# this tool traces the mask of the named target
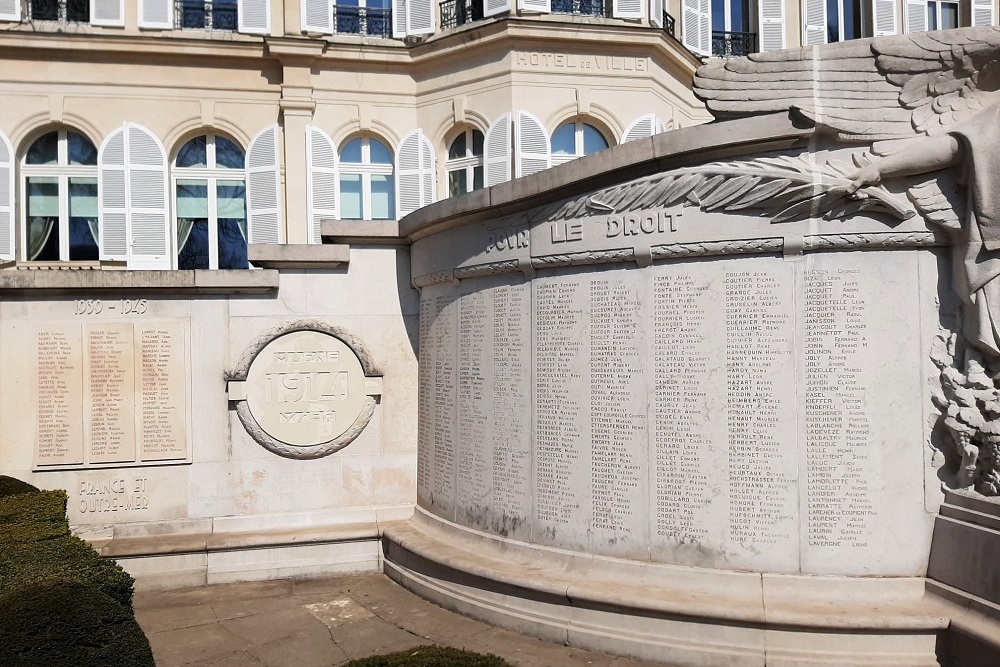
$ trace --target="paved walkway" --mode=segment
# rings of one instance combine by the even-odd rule
[[[409,593],[381,573],[302,581],[287,580],[212,586],[135,594],[136,617],[149,638],[158,667],[331,667],[359,658],[434,644],[499,655],[517,667],[664,667],[544,642],[481,623],[445,610]]]

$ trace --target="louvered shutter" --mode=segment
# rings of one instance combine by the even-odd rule
[[[873,7],[875,36],[885,36],[897,34],[897,9],[896,0],[873,0]]]
[[[545,13],[551,13],[551,0],[518,0],[518,9],[534,12]]]
[[[95,26],[124,27],[124,0],[89,0],[90,4],[90,24]]]
[[[139,28],[164,29],[173,29],[173,7],[172,0],[139,0]]]
[[[163,146],[149,130],[133,123],[126,123],[125,132],[126,180],[127,189],[128,269],[171,269],[170,219],[168,213],[167,159]]]
[[[433,34],[434,30],[434,25],[435,9],[434,0],[407,0],[407,33],[410,35]]]
[[[128,230],[125,125],[109,135],[102,144],[98,156],[99,172],[99,231],[100,259],[112,261],[126,261],[128,254],[127,232]]]
[[[548,135],[542,123],[530,113],[522,110],[517,110],[515,118],[514,147],[515,161],[515,177],[518,178],[539,172],[551,166],[551,149]]]
[[[0,132],[0,259],[14,260],[14,153],[10,142],[7,136]]]
[[[512,148],[511,133],[512,118],[510,113],[505,113],[498,118],[488,129],[484,138],[484,176],[485,186],[490,187],[511,180],[511,152]]]
[[[333,4],[333,0],[301,0],[300,6],[301,18],[301,32],[313,32],[325,34],[333,34],[333,29],[332,10]]]
[[[238,28],[241,33],[266,35],[270,33],[270,0],[238,0]]]
[[[486,17],[490,17],[510,11],[512,7],[511,0],[483,0],[483,15]]]
[[[21,21],[21,0],[0,0],[0,21]]]
[[[690,50],[701,55],[710,55],[711,47],[711,6],[708,0],[682,0],[682,16],[683,44]]]
[[[394,38],[402,38],[406,36],[407,22],[407,0],[392,0],[392,26]]]
[[[249,243],[281,243],[280,177],[279,166],[278,126],[274,124],[261,130],[250,143],[246,160],[246,184],[249,224],[248,239]]]
[[[320,129],[313,126],[306,127],[308,145],[307,150],[308,165],[307,176],[307,192],[309,207],[309,227],[310,243],[321,244],[321,223],[323,219],[335,219],[339,218],[338,201],[339,175],[336,149],[330,137]]]
[[[994,7],[993,0],[973,0],[972,9],[972,26],[991,26],[995,24],[994,13]]]
[[[785,36],[785,21],[784,0],[758,0],[759,14],[760,37],[758,47],[760,52],[785,49],[786,45]]]
[[[826,0],[803,0],[802,11],[804,18],[804,29],[803,42],[805,46],[811,46],[825,44],[828,36],[827,29]]]
[[[436,184],[436,170],[433,146],[420,130],[414,130],[403,139],[396,154],[395,176],[396,188],[396,199],[399,218],[433,202],[435,198]]]
[[[927,0],[906,0],[906,33],[925,32],[928,26],[927,17]]]
[[[650,13],[649,20],[652,25],[659,27],[664,27],[663,15],[665,10],[664,7],[664,0],[650,0],[649,5],[649,9]]]
[[[647,114],[638,118],[626,129],[621,142],[623,144],[639,139],[649,137],[664,131],[664,125],[662,121],[653,114]]]
[[[613,17],[617,18],[636,19],[642,18],[642,8],[643,4],[642,0],[613,0],[612,7]]]

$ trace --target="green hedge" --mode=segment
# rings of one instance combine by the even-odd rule
[[[70,534],[65,515],[67,497],[65,491],[41,491],[0,498],[0,525],[4,526],[0,538],[0,591],[12,591],[34,583],[52,579],[75,581],[95,587],[116,600],[125,607],[131,609],[134,579],[112,561],[101,559],[90,546]]]
[[[349,662],[345,667],[511,667],[508,662],[492,654],[482,654],[446,647],[432,646],[428,645],[385,655],[366,658]]]
[[[23,481],[7,476],[0,475],[0,497],[28,493],[38,492],[39,489]]]
[[[76,581],[50,579],[0,594],[0,665],[7,667],[154,667],[153,656],[147,639],[135,620],[131,610],[95,588]]]

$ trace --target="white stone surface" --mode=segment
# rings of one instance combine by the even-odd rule
[[[925,362],[937,321],[932,252],[909,250],[819,253],[793,258],[758,256],[665,262],[647,268],[594,266],[539,271],[528,281],[513,274],[430,285],[422,289],[420,411],[419,505],[461,525],[524,541],[589,553],[696,566],[784,573],[909,576],[923,574],[932,524],[924,500],[926,419],[930,375]],[[514,494],[500,477],[504,463],[531,462],[515,477]],[[496,340],[513,316],[519,324],[510,330],[533,332],[531,340]],[[510,296],[515,290],[532,308],[510,311]]]

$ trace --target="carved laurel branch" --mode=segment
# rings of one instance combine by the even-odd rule
[[[837,218],[866,210],[885,213],[901,221],[916,214],[909,202],[901,201],[880,186],[866,186],[853,195],[848,193],[854,167],[834,161],[820,164],[805,157],[784,156],[724,163],[718,162],[644,178],[566,202],[550,216],[550,221],[592,216],[601,213],[621,213],[679,204],[697,205],[704,211],[734,211],[748,209],[780,209],[771,219],[772,224],[816,217]]]

